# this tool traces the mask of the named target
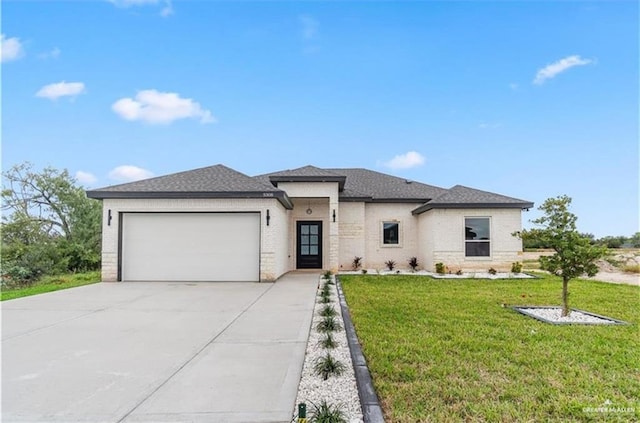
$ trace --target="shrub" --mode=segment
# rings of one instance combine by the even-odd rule
[[[312,403],[313,410],[311,412],[311,416],[308,423],[345,423],[347,422],[345,414],[340,406],[336,405],[331,405],[326,402],[326,400],[324,400],[318,405]]]
[[[627,265],[623,267],[623,271],[625,272],[632,273],[640,273],[640,265],[636,264],[637,265]]]
[[[446,269],[445,265],[441,262],[435,264],[436,273],[441,274],[445,274],[446,270]]]
[[[362,274],[367,274],[367,269],[363,269],[361,270]]]
[[[389,271],[393,271],[395,267],[396,263],[394,260],[389,260],[385,262],[385,264],[387,267]]]
[[[329,376],[333,375],[338,376],[342,374],[346,369],[345,364],[331,356],[328,352],[325,356],[320,357],[316,359],[313,367],[314,373],[323,378],[323,380],[327,380]]]
[[[520,273],[522,272],[523,264],[520,262],[514,262],[516,263],[512,263],[511,272],[514,273]]]
[[[409,266],[411,267],[412,271],[416,272],[418,265],[419,267],[418,261],[416,257],[411,257],[408,261]]]
[[[322,304],[330,304],[332,301],[332,299],[330,295],[323,295],[321,294],[319,303]]]
[[[317,325],[316,328],[319,332],[332,332],[341,330],[342,328],[340,324],[335,317],[331,316],[324,317]]]
[[[352,262],[352,267],[354,271],[356,271],[361,267],[362,263],[361,264],[362,258],[362,257],[355,256]]]
[[[332,273],[332,272],[328,270],[324,272],[323,277],[324,279],[329,280],[331,279]]]
[[[456,271],[456,275],[461,276],[463,273],[461,269],[459,269]]]
[[[334,307],[333,307],[329,305],[326,305],[320,310],[319,315],[323,317],[332,317],[337,315],[337,312]]]
[[[319,341],[319,345],[326,349],[332,349],[336,347],[337,347],[338,343],[337,342],[330,333],[326,333],[325,337],[323,338]]]
[[[495,275],[497,274],[497,270],[495,268],[491,267],[490,269],[489,267],[488,273],[491,275]]]

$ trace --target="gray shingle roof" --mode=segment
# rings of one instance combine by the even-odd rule
[[[460,185],[456,185],[412,212],[418,214],[434,208],[468,208],[475,207],[518,208],[532,208],[534,203],[523,200],[494,193],[479,190]]]
[[[403,200],[423,202],[433,198],[447,191],[442,188],[389,175],[382,173],[360,168],[345,168],[343,169],[328,169],[332,172],[346,176],[346,181],[344,190],[341,194],[340,198],[345,200],[369,197],[374,201],[379,200]]]
[[[279,182],[290,181],[329,181],[338,182],[340,187],[340,200],[345,201],[388,202],[415,202],[424,204],[413,211],[415,215],[434,208],[506,207],[515,208],[531,208],[534,204],[527,201],[475,189],[459,185],[446,189],[409,180],[362,168],[322,169],[312,166],[251,177],[220,164],[218,165],[87,191],[88,197],[100,199],[115,198],[276,198],[287,208],[293,207],[285,191],[273,186]]]
[[[269,173],[268,176],[271,177],[336,177],[341,176],[326,169],[322,169],[314,166],[310,165],[291,170],[286,170],[277,172]]]
[[[101,199],[106,198],[214,198],[232,197],[237,198],[252,198],[273,197],[290,204],[286,194],[272,185],[256,179],[222,165],[217,165],[123,184],[110,186],[86,192],[89,197]]]

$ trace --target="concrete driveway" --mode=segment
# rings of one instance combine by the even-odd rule
[[[289,274],[274,283],[104,283],[2,302],[2,422],[290,422],[310,327],[318,274]]]

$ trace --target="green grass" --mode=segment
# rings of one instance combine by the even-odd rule
[[[92,272],[53,276],[48,276],[44,277],[32,285],[24,287],[10,288],[3,288],[0,294],[0,301],[2,301],[49,292],[95,283],[101,281],[101,276],[99,271]]]
[[[633,323],[625,326],[561,326],[546,324],[520,314],[501,305],[560,305],[561,281],[551,275],[535,280],[438,280],[417,276],[382,276],[344,275],[341,279],[354,323],[388,422],[531,421],[638,421],[640,417],[640,386],[639,287],[582,280],[570,281],[570,306]],[[601,408],[608,399],[612,407],[634,408],[634,412],[627,414],[585,412],[585,408]]]

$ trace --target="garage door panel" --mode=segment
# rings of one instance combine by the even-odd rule
[[[122,240],[122,279],[129,281],[155,280],[163,281],[259,281],[260,231],[260,213],[125,213],[123,217]]]

